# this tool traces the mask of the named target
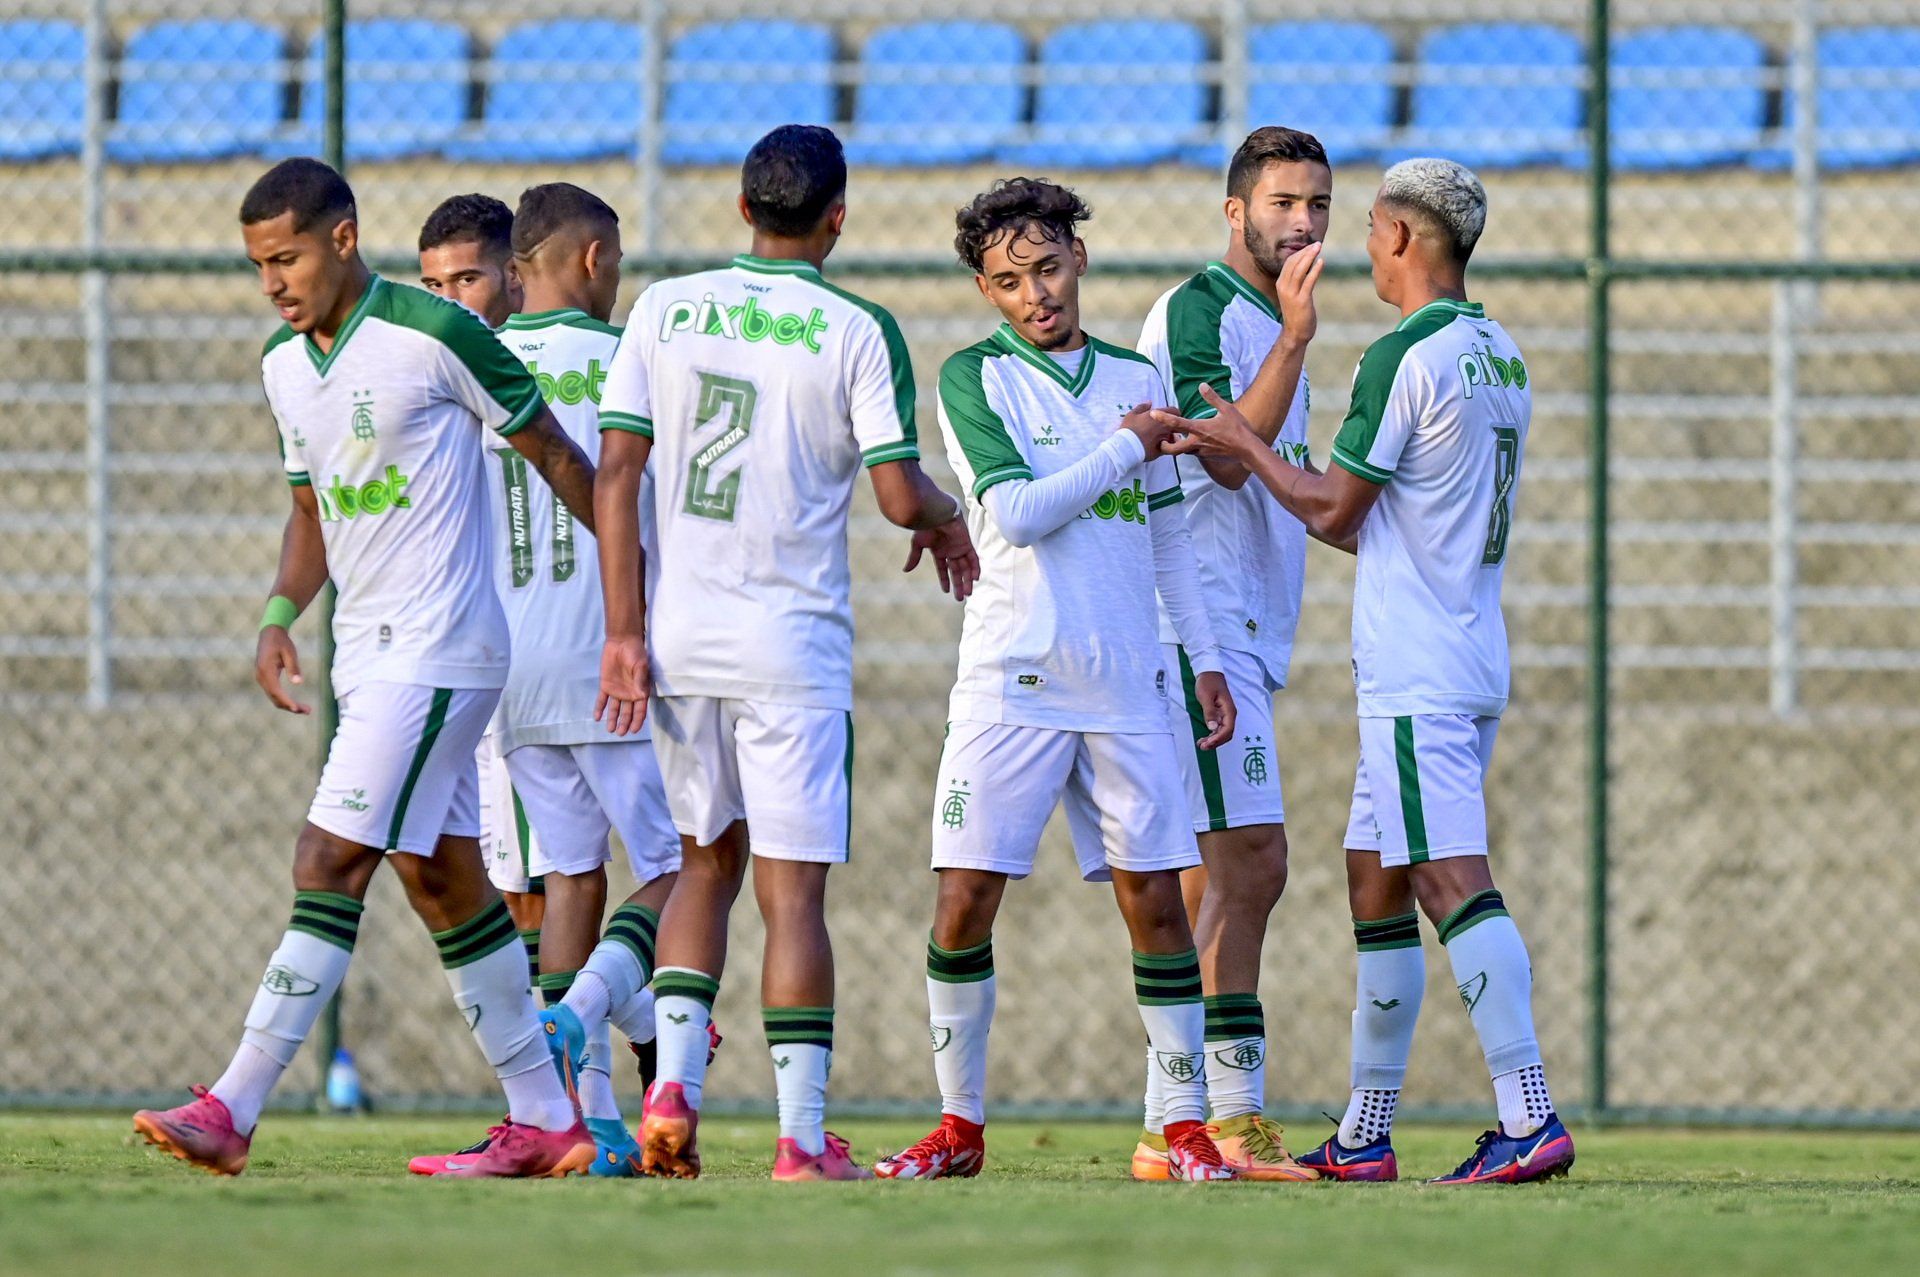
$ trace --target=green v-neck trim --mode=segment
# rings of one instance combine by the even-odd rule
[[[1276,321],[1280,318],[1274,302],[1245,279],[1226,262],[1217,260],[1207,263],[1207,270],[1220,277],[1236,291]]]
[[[383,278],[376,274],[370,276],[368,288],[336,335],[331,348],[323,354],[309,333],[303,335],[303,346],[318,375],[324,378],[370,309],[376,297],[386,286]]]
[[[1440,298],[1425,305],[1403,319],[1396,327],[1395,332],[1403,331],[1433,314],[1444,313],[1471,318],[1485,318],[1484,308],[1480,303],[1465,302],[1449,298]]]
[[[758,257],[750,254],[739,254],[732,259],[731,266],[761,274],[797,275],[819,279],[819,271],[812,263],[795,259],[771,259]]]
[[[1074,397],[1078,398],[1091,382],[1097,355],[1092,338],[1086,338],[1085,355],[1076,374],[1070,375],[1056,359],[1035,347],[1015,331],[1011,325],[1004,322],[992,336],[1006,350],[1043,372]]]
[[[582,310],[574,306],[546,311],[514,313],[508,317],[502,327],[508,329],[534,329],[571,322],[590,317]]]

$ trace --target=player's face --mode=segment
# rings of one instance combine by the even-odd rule
[[[597,242],[597,250],[592,261],[592,273],[588,283],[592,314],[603,322],[610,321],[616,302],[621,280],[622,245],[618,229],[614,228],[605,237]]]
[[[1377,198],[1369,210],[1366,248],[1371,266],[1371,273],[1377,296],[1390,304],[1397,304],[1399,264],[1403,259],[1398,254],[1398,231],[1404,224],[1395,220],[1391,211]]]
[[[308,333],[332,316],[351,273],[348,267],[357,245],[357,226],[351,217],[326,230],[315,226],[303,232],[294,230],[294,216],[290,211],[268,221],[242,225],[247,257],[257,268],[261,291],[295,332]]]
[[[421,284],[429,291],[460,303],[482,318],[489,326],[497,328],[521,306],[518,276],[510,260],[494,259],[476,242],[452,242],[421,251]]]
[[[1322,242],[1327,234],[1332,194],[1332,174],[1327,166],[1308,161],[1271,163],[1266,166],[1245,201],[1229,200],[1229,220],[1242,235],[1249,253],[1267,275],[1277,277],[1286,260],[1308,244]],[[1239,205],[1237,222],[1232,206]]]
[[[1078,282],[1088,265],[1084,245],[1078,237],[1052,238],[1042,228],[1034,227],[1020,233],[1005,233],[984,251],[981,272],[975,276],[977,285],[1019,335],[1040,350],[1063,350],[1072,347],[1079,339]]]

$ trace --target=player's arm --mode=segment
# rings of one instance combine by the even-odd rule
[[[1155,417],[1176,434],[1166,451],[1178,454],[1227,456],[1243,466],[1317,539],[1352,553],[1360,529],[1384,485],[1361,477],[1336,464],[1323,474],[1287,463],[1258,436],[1240,410],[1206,385],[1199,392],[1215,414],[1204,418],[1184,418],[1165,410],[1155,411]]]
[[[255,672],[257,682],[274,707],[296,714],[311,714],[311,707],[294,699],[281,684],[283,676],[295,686],[303,683],[296,647],[289,632],[291,624],[310,604],[327,582],[328,573],[317,499],[310,484],[302,483],[292,487],[292,509],[284,528],[279,563],[257,640]]]
[[[595,467],[575,442],[569,437],[548,408],[543,405],[523,427],[506,436],[507,442],[533,466],[587,531],[596,534],[595,487]]]
[[[653,442],[651,434],[624,428],[603,428],[601,464],[591,492],[598,529],[596,536],[606,621],[600,691],[594,716],[616,735],[629,735],[644,723],[651,686],[645,634],[645,563],[639,523],[639,498],[641,483]]]
[[[1199,749],[1210,750],[1233,738],[1238,713],[1224,677],[1217,643],[1203,599],[1198,564],[1172,464],[1164,460],[1148,467],[1149,487],[1154,487],[1156,472],[1164,474],[1168,489],[1149,492],[1148,522],[1153,546],[1156,588],[1195,674],[1195,694],[1201,705],[1210,734],[1196,742]]]
[[[931,554],[943,592],[951,593],[959,601],[968,597],[980,573],[979,559],[966,526],[962,502],[941,490],[913,458],[871,464],[868,472],[880,510],[890,523],[913,532],[904,572],[914,571],[925,552]]]
[[[1322,245],[1313,243],[1295,253],[1283,265],[1277,281],[1282,328],[1252,381],[1234,402],[1269,450],[1280,435],[1297,394],[1307,349],[1317,330],[1317,315],[1313,293],[1324,267]],[[1251,477],[1249,469],[1233,458],[1203,454],[1198,458],[1214,482],[1236,491]]]
[[[1157,454],[1170,433],[1154,419],[1150,404],[1137,404],[1121,420],[1114,434],[1076,463],[1046,478],[1010,478],[987,488],[981,499],[1002,535],[1014,546],[1026,547],[1071,522],[1142,463]]]

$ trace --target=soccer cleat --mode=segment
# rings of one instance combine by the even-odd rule
[[[1358,1148],[1348,1148],[1340,1144],[1337,1132],[1318,1147],[1304,1154],[1298,1159],[1301,1164],[1317,1172],[1322,1179],[1361,1182],[1384,1182],[1398,1180],[1397,1160],[1389,1139],[1385,1136]]]
[[[1556,1114],[1537,1130],[1526,1137],[1511,1137],[1499,1126],[1482,1134],[1477,1140],[1475,1151],[1452,1173],[1429,1180],[1429,1184],[1452,1185],[1487,1183],[1517,1184],[1541,1181],[1566,1174],[1575,1160],[1573,1140]]]
[[[1132,1178],[1138,1181],[1163,1182],[1172,1178],[1168,1163],[1167,1143],[1164,1134],[1143,1130],[1132,1156],[1130,1171]]]
[[[577,1084],[585,1059],[585,1036],[584,1029],[576,1014],[562,1002],[541,1010],[538,1014],[552,1060],[577,1111],[579,1104]]]
[[[872,1173],[880,1178],[899,1179],[964,1178],[977,1175],[984,1165],[984,1126],[947,1113],[932,1131],[915,1144],[896,1154],[877,1160]]]
[[[1236,1171],[1225,1162],[1218,1147],[1209,1135],[1203,1123],[1195,1122],[1170,1123],[1167,1129],[1169,1179],[1180,1182],[1207,1182],[1237,1179]]]
[[[227,1105],[203,1086],[190,1087],[194,1101],[165,1111],[141,1110],[134,1115],[133,1128],[149,1142],[175,1157],[215,1175],[238,1176],[248,1164],[251,1137],[236,1132]]]
[[[595,1142],[595,1155],[589,1174],[594,1177],[634,1177],[641,1174],[641,1150],[633,1137],[617,1119],[586,1119],[586,1125]]]
[[[701,1166],[696,1139],[698,1112],[687,1104],[681,1083],[657,1082],[647,1093],[639,1140],[642,1150],[642,1172],[652,1176],[692,1179],[699,1177]]]
[[[596,1152],[592,1136],[579,1123],[566,1131],[548,1132],[532,1126],[508,1121],[491,1129],[486,1149],[472,1156],[453,1155],[439,1174],[452,1178],[557,1178],[590,1172]]]
[[[1222,1120],[1206,1127],[1225,1163],[1234,1170],[1239,1179],[1272,1182],[1301,1182],[1319,1179],[1318,1172],[1304,1165],[1285,1150],[1282,1141],[1283,1128],[1266,1120],[1261,1114],[1254,1113]]]
[[[409,1173],[429,1176],[442,1173],[449,1169],[449,1164],[461,1159],[471,1158],[486,1151],[493,1137],[491,1131],[479,1141],[453,1154],[416,1156],[408,1162]]]
[[[848,1142],[827,1131],[824,1150],[818,1155],[807,1154],[791,1139],[779,1138],[776,1147],[776,1160],[770,1177],[775,1182],[838,1181],[868,1180],[875,1178],[874,1172],[860,1166],[851,1159]]]

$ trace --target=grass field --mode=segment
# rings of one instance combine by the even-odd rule
[[[216,1182],[133,1142],[120,1116],[0,1115],[0,1273],[17,1274],[443,1274],[592,1272],[725,1273],[1253,1272],[1384,1273],[1774,1273],[1898,1271],[1920,1235],[1920,1139],[1910,1135],[1576,1130],[1580,1157],[1571,1179],[1542,1187],[1442,1191],[1417,1185],[1138,1185],[1125,1178],[1133,1130],[1123,1125],[1010,1123],[993,1127],[988,1172],[970,1183],[775,1186],[765,1181],[773,1132],[767,1122],[714,1120],[701,1134],[709,1174],[699,1182],[458,1182],[411,1179],[401,1171],[408,1154],[457,1147],[477,1132],[472,1120],[274,1118],[242,1179]],[[1472,1145],[1467,1128],[1413,1127],[1395,1134],[1406,1174],[1448,1170]],[[918,1136],[920,1126],[865,1121],[840,1124],[863,1160]]]

